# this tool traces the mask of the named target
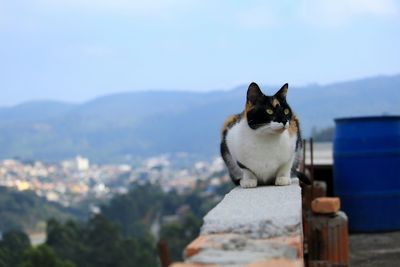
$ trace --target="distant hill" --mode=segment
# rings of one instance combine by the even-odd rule
[[[165,153],[186,152],[206,157],[218,153],[219,145],[219,130],[225,117],[233,113],[238,113],[243,109],[247,84],[228,91],[216,91],[205,93],[166,91],[129,92],[104,96],[82,104],[72,104],[49,101],[31,102],[8,108],[0,108],[0,158],[18,157],[40,159],[48,161],[55,161],[80,154],[99,162],[122,161],[129,158],[155,155]],[[289,87],[288,101],[301,119],[301,125],[305,136],[309,136],[314,126],[319,129],[332,126],[334,117],[392,114],[400,114],[400,75],[384,76],[326,85],[312,85],[301,87]],[[280,86],[261,86],[266,95],[274,93]]]

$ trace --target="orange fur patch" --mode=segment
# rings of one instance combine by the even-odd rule
[[[297,135],[297,134],[299,130],[299,121],[297,117],[298,116],[293,115],[291,121],[290,120],[290,125],[288,130],[290,135]]]
[[[228,117],[225,121],[223,126],[221,130],[221,133],[222,137],[225,135],[226,131],[234,125],[240,118],[240,116],[236,115],[232,115]]]
[[[280,103],[278,99],[274,98],[273,97],[272,104],[272,105],[275,109],[276,106],[280,105]]]
[[[253,107],[254,106],[250,103],[252,102],[247,101],[245,106],[245,110],[244,113],[247,114]]]
[[[282,94],[285,98],[287,95],[288,90],[289,89],[285,88],[282,93]]]

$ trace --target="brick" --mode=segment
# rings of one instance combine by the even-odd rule
[[[187,246],[185,250],[185,255],[186,257],[190,257],[198,253],[203,248],[212,246],[212,244],[210,244],[210,240],[208,235],[200,235]]]
[[[284,259],[275,259],[271,260],[268,260],[255,262],[248,265],[245,266],[247,267],[304,267],[303,261],[301,260],[295,260],[295,261]]]
[[[297,257],[300,259],[304,258],[303,257],[303,240],[301,235],[295,235],[297,236],[283,237],[278,237],[267,239],[271,242],[278,243],[278,244],[287,245],[295,248],[297,252]]]
[[[174,263],[168,267],[217,267],[217,265],[202,264],[192,263],[184,263],[176,262],[178,263]]]
[[[208,248],[213,248],[215,249],[220,248],[228,241],[233,238],[237,237],[239,235],[235,234],[224,233],[222,234],[206,234],[198,236],[198,237],[186,246],[184,253],[185,257],[188,258],[193,256],[197,254],[202,250]]]
[[[321,198],[317,198],[312,201],[311,206],[313,212],[319,214],[326,214],[335,213],[339,211],[340,209],[340,199],[336,197],[319,197]]]
[[[234,234],[226,233],[228,234],[220,234],[200,235],[188,245],[185,249],[185,258],[189,258],[197,254],[203,250],[208,248],[219,249],[233,243],[238,242],[238,240],[246,240],[245,243],[252,244],[255,246],[264,247],[270,244],[275,244],[279,246],[284,246],[293,247],[296,251],[297,258],[303,258],[303,244],[302,235],[288,236],[284,236],[271,238],[255,239],[250,239],[247,237],[242,235]]]

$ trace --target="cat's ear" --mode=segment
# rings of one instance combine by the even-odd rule
[[[256,103],[257,99],[264,95],[263,94],[260,89],[258,85],[254,82],[253,82],[249,85],[247,93],[247,101],[253,104]]]
[[[275,95],[275,97],[282,99],[286,99],[287,94],[288,90],[288,83],[285,83]]]

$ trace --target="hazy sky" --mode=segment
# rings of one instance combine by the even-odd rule
[[[269,1],[155,0],[149,1],[113,0],[0,0],[0,107],[37,99],[52,99],[68,101],[84,101],[97,96],[115,92],[152,89],[171,89],[204,91],[215,89],[225,89],[253,81],[265,84],[281,84],[288,81],[291,85],[303,85],[309,83],[326,83],[378,75],[400,73],[400,1],[382,0],[335,0]]]

